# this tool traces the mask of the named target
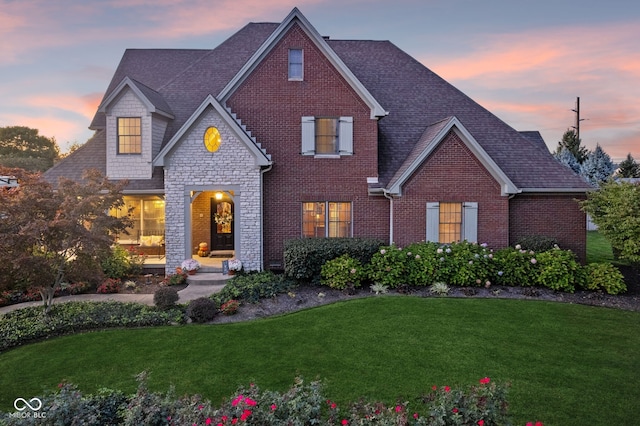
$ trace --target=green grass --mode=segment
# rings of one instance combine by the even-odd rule
[[[604,262],[613,263],[614,259],[611,245],[605,237],[597,231],[587,231],[587,263]]]
[[[246,323],[100,331],[59,338],[15,349],[0,355],[0,411],[11,411],[14,398],[34,396],[53,389],[63,380],[77,384],[86,393],[105,387],[134,392],[134,376],[145,369],[151,373],[149,384],[152,390],[165,391],[173,384],[178,394],[201,394],[215,403],[232,394],[238,385],[256,382],[264,389],[286,390],[297,374],[309,380],[320,378],[326,382],[325,396],[344,403],[363,397],[393,403],[398,398],[413,399],[434,385],[469,385],[486,376],[501,382],[511,382],[510,398],[511,410],[517,425],[540,419],[546,425],[631,424],[640,417],[640,313],[592,307],[535,301],[394,297],[377,297],[342,302],[284,316]]]

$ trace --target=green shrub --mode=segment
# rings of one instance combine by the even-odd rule
[[[228,281],[224,288],[218,293],[211,296],[218,306],[231,299],[241,300],[247,303],[256,303],[261,299],[274,297],[279,294],[287,292],[296,286],[296,283],[288,279],[281,275],[268,271],[262,272],[252,272],[236,276],[232,279]]]
[[[538,253],[530,262],[537,264],[537,284],[555,290],[571,292],[575,291],[576,286],[583,286],[585,281],[585,275],[582,267],[577,261],[574,254],[568,250],[556,249]]]
[[[328,261],[321,267],[321,283],[332,288],[343,290],[349,288],[356,288],[361,286],[361,281],[365,276],[364,269],[361,263],[347,254]]]
[[[627,288],[622,273],[613,265],[609,263],[592,263],[587,265],[586,270],[587,275],[585,288],[588,290],[599,291],[604,291],[608,294],[614,295],[626,292]]]
[[[500,285],[513,286],[532,286],[536,284],[537,276],[537,261],[531,262],[536,257],[535,252],[531,251],[523,250],[517,246],[519,248],[506,248],[498,250],[493,256],[495,263],[495,282]]]
[[[370,280],[377,284],[384,285],[391,288],[395,288],[402,284],[406,284],[409,258],[403,250],[394,245],[380,247],[372,257],[368,269],[368,273]]]
[[[168,309],[174,306],[179,299],[178,291],[173,287],[161,287],[155,291],[153,299],[155,306],[161,309]]]
[[[523,250],[529,251],[540,252],[550,250],[558,246],[558,242],[556,238],[552,237],[545,236],[539,235],[524,236],[517,240],[516,245],[520,245]]]
[[[477,286],[486,285],[487,282],[491,283],[494,273],[495,266],[493,260],[493,255],[484,243],[480,245],[464,241],[462,242],[449,244],[440,246],[436,251],[436,256],[438,256],[436,274],[434,281],[460,286]]]
[[[161,325],[167,325],[184,322],[183,311],[176,309],[163,311],[143,304],[109,301],[107,302],[73,302],[57,303],[53,305],[47,316],[43,316],[43,310],[41,306],[24,308],[0,315],[0,352],[11,348],[42,339],[91,330],[115,327],[141,327]]]
[[[101,264],[103,272],[108,278],[119,279],[127,277],[129,272],[129,252],[123,247],[116,244],[111,249],[110,253],[102,260]]]
[[[426,242],[412,244],[406,247],[404,251],[407,258],[404,262],[406,275],[406,283],[410,285],[421,286],[429,285],[433,283],[438,265],[436,254],[439,246],[438,243]]]
[[[209,298],[202,297],[192,300],[188,305],[186,313],[191,320],[196,323],[205,323],[213,320],[217,312],[217,306],[214,301]]]
[[[188,274],[182,273],[175,273],[177,274],[172,274],[167,276],[163,281],[166,285],[170,286],[179,285],[185,284],[187,282]]]
[[[285,275],[294,280],[319,283],[322,265],[330,260],[346,254],[357,260],[364,265],[368,264],[372,257],[383,243],[376,239],[354,238],[307,238],[303,239],[290,240],[285,243],[284,257],[285,265]]]

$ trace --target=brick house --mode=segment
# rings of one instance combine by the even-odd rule
[[[129,179],[124,201],[133,208],[134,228],[119,241],[147,246],[162,245],[166,253],[166,271],[171,271],[190,255],[199,242],[206,242],[214,252],[231,252],[251,270],[282,266],[284,241],[304,237],[375,237],[402,245],[421,240],[448,242],[465,239],[501,248],[526,235],[552,236],[584,260],[586,243],[585,216],[575,200],[583,198],[590,186],[551,156],[539,133],[516,131],[388,41],[336,40],[321,36],[297,8],[280,23],[250,23],[212,50],[165,49],[130,49],[125,52],[90,126],[96,134],[83,146],[44,174],[51,182],[62,176],[79,180],[83,169],[96,167],[112,179]]]

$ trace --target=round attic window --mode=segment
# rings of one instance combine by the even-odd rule
[[[205,131],[204,138],[204,144],[206,148],[209,152],[216,152],[219,148],[221,144],[221,135],[216,127],[210,127]]]

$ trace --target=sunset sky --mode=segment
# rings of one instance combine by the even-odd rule
[[[0,127],[19,125],[39,129],[42,135],[55,138],[64,153],[72,142],[83,143],[93,135],[88,126],[126,48],[212,48],[249,22],[280,22],[297,6],[321,34],[336,39],[370,39],[391,41],[516,129],[541,131],[550,149],[554,150],[565,131],[575,124],[575,97],[581,97],[581,138],[587,149],[594,149],[598,142],[616,162],[630,153],[640,162],[640,3],[627,0],[542,0],[522,2],[517,0],[199,0],[0,0]]]

